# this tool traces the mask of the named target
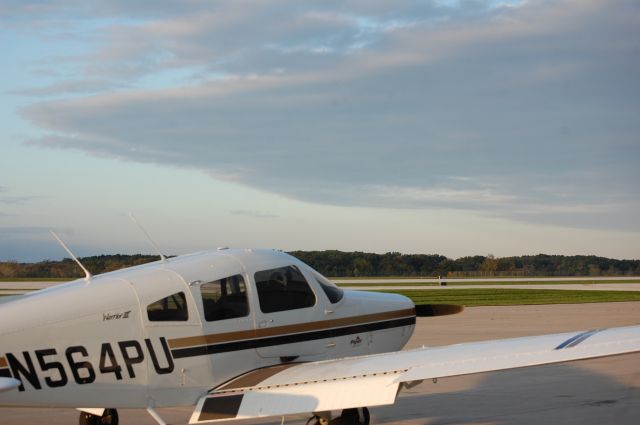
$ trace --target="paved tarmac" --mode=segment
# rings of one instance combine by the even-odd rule
[[[640,353],[607,358],[442,379],[435,383],[429,381],[402,393],[395,405],[371,408],[372,424],[451,425],[531,425],[552,424],[575,425],[638,425],[640,421]],[[483,307],[468,308],[460,315],[429,318],[419,318],[415,333],[407,348],[522,336],[597,328],[640,324],[640,302],[531,306]],[[72,409],[0,409],[0,425],[70,425],[78,423],[78,413]],[[121,410],[120,425],[154,425],[154,422],[144,410]],[[172,424],[185,424],[190,414],[191,408],[160,409],[161,414]],[[263,424],[276,425],[281,423],[279,419],[241,421],[237,424]],[[300,415],[286,418],[285,424],[304,424],[307,418]]]

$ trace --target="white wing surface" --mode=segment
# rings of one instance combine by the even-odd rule
[[[0,393],[11,390],[20,386],[21,382],[15,379],[11,378],[4,377],[0,377]]]
[[[635,352],[640,351],[640,326],[627,327],[489,341],[469,343],[310,363],[284,364],[249,372],[215,389],[199,401],[190,420],[190,424],[334,410],[356,407],[393,404],[402,384],[429,379],[561,362]]]

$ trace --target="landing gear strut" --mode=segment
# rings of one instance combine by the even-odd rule
[[[79,425],[118,425],[119,420],[118,418],[118,414],[116,409],[106,409],[101,417],[85,412],[80,413],[79,421]]]
[[[370,421],[370,416],[368,408],[364,407],[358,408],[344,409],[339,417],[333,419],[329,419],[316,415],[312,416],[307,422],[307,425],[369,425]]]

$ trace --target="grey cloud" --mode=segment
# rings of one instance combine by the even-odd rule
[[[247,216],[249,217],[265,219],[277,218],[278,216],[274,214],[262,212],[261,211],[249,210],[241,210],[235,209],[237,210],[229,210],[228,212],[233,215]]]
[[[38,240],[24,239],[0,239],[0,261],[9,261],[32,262],[41,261],[45,259],[59,259],[63,258],[62,253],[53,244],[49,246]]]
[[[3,6],[0,10],[0,18],[9,20],[24,19],[32,20],[58,18],[110,18],[119,17],[130,18],[157,17],[178,14],[185,10],[192,10],[198,7],[198,1],[188,0],[156,0],[152,2],[142,1],[131,2],[122,0],[95,0],[91,1],[73,0],[3,0]]]
[[[0,261],[11,261],[15,260],[32,262],[47,259],[61,259],[68,256],[64,250],[51,236],[48,228],[37,226],[0,226]],[[85,246],[78,246],[74,244],[73,251],[79,256],[92,255],[103,253],[96,249]],[[69,235],[74,233],[71,229],[63,229],[58,231],[62,235]]]
[[[14,237],[19,236],[21,237],[26,236],[49,236],[49,232],[47,228],[43,227],[35,226],[16,226],[12,227],[4,226],[0,226],[0,234],[4,238]]]
[[[84,150],[97,155],[201,169],[210,174],[302,200],[334,204],[404,208],[456,208],[532,222],[639,231],[637,220],[631,219],[640,199],[638,160],[640,156],[638,112],[640,88],[636,83],[640,70],[637,39],[640,20],[632,1],[622,2],[615,9],[596,1],[528,2],[523,6],[490,12],[473,1],[463,16],[438,22],[425,21],[388,32],[370,50],[356,54],[314,54],[263,49],[246,61],[243,46],[304,44],[304,40],[321,40],[322,25],[308,32],[285,25],[282,31],[254,29],[250,24],[258,19],[273,23],[288,3],[264,6],[253,14],[232,16],[231,25],[217,32],[205,25],[184,26],[183,17],[143,28],[142,35],[155,34],[161,40],[177,39],[170,49],[174,61],[245,75],[163,90],[123,92],[37,104],[24,111],[27,118],[52,134],[32,143]],[[347,7],[334,6],[334,16],[356,16],[364,13],[356,5],[350,14]],[[232,36],[239,25],[245,33],[237,40],[219,39],[208,48],[207,43],[218,36]],[[400,18],[376,2],[381,22]],[[323,24],[332,29],[350,28],[348,19]],[[340,50],[350,43],[339,42]],[[264,72],[279,67],[281,72]],[[113,55],[121,53],[114,45]]]
[[[306,69],[332,66],[326,56],[339,56],[383,42],[389,32],[407,25],[482,14],[489,10],[491,1],[465,1],[454,7],[444,6],[438,1],[363,2],[358,0],[343,2],[328,1],[303,3],[292,0],[270,2],[230,0],[215,2],[160,1],[156,2],[93,1],[86,2],[67,1],[8,2],[4,7],[4,16],[7,24],[32,20],[39,23],[43,36],[49,38],[53,35],[82,39],[98,46],[95,51],[84,56],[86,77],[118,78],[128,82],[169,68],[182,69],[205,63],[210,72],[261,73],[276,69]],[[106,21],[98,27],[98,31],[66,30],[75,23],[98,18]],[[315,60],[319,54],[323,60]]]
[[[23,204],[39,197],[34,196],[8,196],[0,195],[0,204],[10,205],[17,204]]]
[[[49,96],[63,94],[74,94],[95,93],[103,91],[107,89],[114,89],[126,87],[123,84],[106,80],[90,80],[85,79],[81,80],[72,80],[60,81],[44,86],[32,88],[27,88],[9,91],[8,94],[24,96]]]

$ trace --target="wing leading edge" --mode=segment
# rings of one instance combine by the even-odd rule
[[[605,329],[595,329],[587,331],[469,343],[318,362],[280,365],[251,372],[215,389],[200,399],[190,420],[190,424],[333,410],[357,407],[393,404],[401,386],[423,380],[607,356],[640,351],[640,326]]]

